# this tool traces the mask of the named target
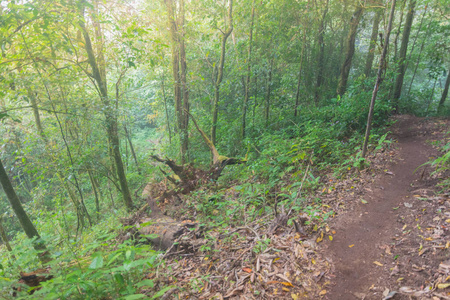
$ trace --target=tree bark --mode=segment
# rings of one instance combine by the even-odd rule
[[[253,0],[252,5],[251,16],[251,20],[249,36],[249,43],[247,63],[247,74],[245,82],[245,94],[243,106],[242,123],[241,133],[242,139],[245,139],[246,133],[246,120],[247,110],[249,99],[250,88],[251,70],[252,45],[253,37],[253,30],[255,10],[255,0]]]
[[[425,43],[428,38],[431,27],[432,20],[430,20],[430,22],[428,24],[427,30],[425,34],[425,36],[422,40],[422,42],[418,57],[416,62],[412,78],[408,89],[408,93],[407,96],[409,96],[411,91],[412,86],[415,78],[420,61],[421,57],[425,44]]]
[[[440,101],[438,107],[438,113],[441,113],[444,107],[444,104],[448,94],[450,83],[450,67],[448,70],[447,77],[444,88]]]
[[[273,60],[275,59],[271,58],[270,60],[270,64],[269,69],[266,88],[265,103],[265,125],[267,129],[269,125],[270,102],[271,90],[272,82],[272,78]]]
[[[310,6],[310,2],[309,0],[306,9],[303,25],[303,29],[302,46],[300,56],[299,70],[298,77],[297,85],[296,96],[294,111],[294,117],[297,117],[298,113],[298,108],[300,101],[300,90],[303,68],[303,64],[305,53],[306,47],[307,27],[308,20],[306,16]]]
[[[320,89],[323,82],[324,62],[324,49],[325,51],[324,36],[326,27],[326,23],[325,20],[328,10],[328,8],[329,0],[326,0],[326,5],[322,15],[321,21],[319,29],[318,38],[319,52],[317,60],[317,76],[315,88],[315,95],[314,99],[316,106],[318,105],[320,98],[321,93]]]
[[[96,84],[99,95],[104,106],[104,111],[108,138],[111,144],[112,152],[114,158],[116,170],[118,176],[124,203],[126,207],[129,211],[133,208],[133,204],[126,177],[120,150],[120,142],[118,134],[117,117],[115,110],[108,96],[107,86],[105,72],[106,68],[101,54],[98,60],[97,59],[92,46],[91,39],[85,25],[84,14],[84,6],[81,9],[81,20],[78,22],[82,31],[85,43],[84,44],[88,57],[87,61],[93,71],[91,75]],[[100,63],[104,63],[101,66]]]
[[[366,78],[369,78],[372,74],[372,67],[375,54],[376,45],[378,34],[379,29],[379,25],[383,11],[382,9],[377,9],[375,13],[370,41],[369,48],[366,61],[365,70],[364,75],[365,73]]]
[[[185,38],[185,4],[184,0],[180,0],[180,24],[179,28],[180,32],[180,55],[181,77],[181,81],[183,97],[182,106],[182,117],[180,125],[181,139],[181,154],[185,157],[181,159],[183,163],[188,161],[188,156],[189,138],[188,134],[189,116],[188,114],[189,110],[189,89],[187,83],[187,66],[186,61]]]
[[[404,27],[401,46],[399,54],[399,58],[398,60],[399,64],[398,69],[398,74],[395,82],[394,89],[393,97],[394,105],[395,112],[398,112],[399,105],[399,101],[401,94],[404,77],[406,70],[406,60],[405,62],[406,57],[408,44],[414,16],[415,10],[416,0],[410,0],[408,11]]]
[[[165,90],[164,71],[163,69],[161,76],[161,88],[163,96],[164,106],[165,110],[167,127],[169,136],[169,144],[171,144],[172,143],[171,138],[171,131],[169,115],[167,103],[167,100]]]
[[[222,31],[221,50],[220,60],[219,63],[219,67],[215,69],[216,76],[214,86],[215,87],[214,98],[213,112],[212,121],[211,136],[211,140],[214,145],[216,144],[216,132],[218,117],[218,107],[220,95],[220,87],[223,77],[223,72],[225,60],[226,48],[226,42],[228,38],[233,30],[232,6],[233,2],[232,0],[229,0],[228,15],[228,28],[226,31]]]
[[[185,40],[184,22],[185,20],[184,13],[184,0],[180,0],[180,9],[178,23],[175,14],[176,8],[176,4],[174,0],[165,0],[167,6],[169,27],[170,28],[172,59],[172,71],[174,79],[174,93],[178,132],[180,136],[180,150],[181,162],[182,164],[186,163],[188,148],[188,125],[189,117],[185,111],[189,111],[189,91],[187,85],[187,81],[186,72],[187,68],[186,63]]]
[[[94,194],[95,198],[95,202],[97,215],[97,220],[99,219],[100,213],[100,203],[99,196],[97,190],[96,184],[93,177],[92,171],[88,170],[88,173],[91,184]]]
[[[386,59],[389,42],[390,33],[392,28],[392,23],[395,11],[396,0],[392,0],[390,14],[388,23],[388,27],[385,34],[385,39],[382,52],[378,69],[376,82],[374,87],[369,109],[367,124],[362,152],[362,158],[365,158],[367,152],[368,140],[369,140],[372,123],[372,120],[374,112],[374,108],[377,95],[379,89],[383,79],[383,73],[386,67]]]
[[[395,35],[394,42],[394,62],[397,58],[398,46],[398,40],[401,30],[402,22],[403,24],[404,9],[406,5],[407,0],[404,0],[400,2],[402,2],[402,6],[400,10],[400,14],[398,27]]]
[[[134,160],[136,165],[137,170],[139,175],[143,175],[142,174],[137,158],[132,141],[131,136],[129,133],[127,128],[125,124],[123,125],[126,137],[130,146],[130,149]]]
[[[11,206],[21,225],[24,231],[28,238],[32,239],[36,239],[33,243],[33,247],[38,251],[43,252],[39,255],[39,259],[44,263],[45,263],[51,260],[50,256],[48,252],[35,227],[29,218],[27,214],[23,208],[21,203],[17,195],[5,170],[1,160],[0,161],[0,182]]]
[[[348,79],[352,62],[352,60],[355,50],[355,40],[358,27],[361,17],[364,11],[364,7],[357,2],[357,6],[354,12],[350,21],[350,28],[346,42],[345,47],[345,58],[341,70],[338,83],[337,91],[337,95],[341,96],[345,93]]]

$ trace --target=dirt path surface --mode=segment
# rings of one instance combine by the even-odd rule
[[[332,287],[327,295],[328,299],[335,300],[368,299],[382,299],[393,291],[397,291],[404,278],[393,276],[399,272],[401,247],[404,243],[403,232],[408,225],[413,228],[414,224],[405,224],[409,219],[405,217],[413,206],[414,195],[420,189],[424,190],[435,187],[436,181],[431,179],[429,175],[431,169],[426,167],[414,172],[418,167],[437,154],[437,150],[428,142],[439,135],[443,136],[444,128],[450,124],[446,121],[438,123],[410,116],[399,116],[396,123],[391,129],[392,133],[391,137],[399,143],[395,143],[396,153],[392,161],[387,164],[387,169],[371,183],[366,185],[359,201],[354,204],[347,212],[337,216],[335,220],[331,225],[336,232],[332,242],[328,242],[326,251],[330,255],[335,266],[332,279]],[[406,252],[411,250],[416,256],[420,251],[421,243],[417,241]],[[409,299],[409,297],[398,293],[391,299]],[[412,265],[415,259],[408,257],[404,263]],[[441,260],[448,259],[448,248],[445,253]],[[412,223],[418,220],[411,216]],[[405,278],[409,274],[405,268]],[[416,227],[423,231],[418,223]],[[434,267],[439,266],[439,260]]]

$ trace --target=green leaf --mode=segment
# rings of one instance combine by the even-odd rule
[[[114,273],[114,278],[117,283],[122,286],[126,284],[125,283],[124,279],[122,275],[118,273],[116,273],[115,275]]]
[[[159,291],[155,294],[153,296],[151,299],[156,299],[163,296],[167,291],[177,286],[171,285],[173,286],[168,286]]]
[[[144,294],[135,294],[133,295],[129,295],[123,298],[123,299],[128,300],[141,299],[145,297],[148,297]]]
[[[122,253],[118,253],[112,258],[111,258],[107,264],[107,266],[111,265],[117,258],[121,256]]]
[[[102,267],[103,267],[103,262],[104,264],[103,258],[100,252],[99,254],[95,256],[89,267],[91,269],[98,269]]]
[[[135,285],[138,287],[140,287],[147,286],[153,288],[154,286],[154,281],[149,279],[145,279]]]

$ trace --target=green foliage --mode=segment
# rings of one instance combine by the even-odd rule
[[[117,241],[123,233],[118,223],[113,226],[104,226],[114,220],[111,218],[86,232],[76,240],[65,241],[65,237],[54,241],[49,240],[45,241],[53,255],[53,260],[48,264],[53,279],[42,283],[42,288],[34,292],[33,297],[44,299],[99,299],[103,298],[126,299],[148,298],[148,291],[156,291],[154,298],[161,296],[168,288],[162,288],[152,280],[145,278],[145,274],[151,272],[162,263],[159,257],[159,253],[153,250],[150,245],[138,244],[133,240],[129,240],[119,243]],[[18,270],[20,266],[28,266],[26,271],[33,270],[37,264],[35,252],[29,239],[22,239],[13,243],[16,261],[7,256],[2,256],[1,265],[10,265],[10,268],[1,270],[0,295],[7,296],[10,292],[13,286],[18,286],[17,279]],[[18,295],[19,299],[27,297],[28,286]]]
[[[440,148],[441,152],[443,152],[443,155],[437,158],[426,163],[424,164],[426,165],[430,165],[435,168],[431,175],[440,174],[444,174],[444,178],[442,180],[439,184],[439,186],[441,186],[443,191],[448,191],[450,187],[450,177],[445,175],[449,173],[450,171],[450,142],[448,142]],[[449,135],[450,131],[446,134]]]

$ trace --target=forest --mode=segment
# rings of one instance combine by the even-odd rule
[[[369,254],[370,266],[385,285],[369,281],[358,283],[366,294],[357,294],[357,299],[412,299],[406,297],[431,297],[422,299],[450,299],[450,239],[448,234],[450,217],[450,4],[448,0],[6,0],[0,1],[0,299],[354,299],[354,287],[335,280],[346,278],[338,248],[357,252],[357,242],[343,240],[339,233],[362,215],[380,212],[377,197],[394,198],[385,213],[366,222],[384,222],[395,242],[382,239],[383,245],[371,245],[385,254]],[[411,258],[417,268],[425,270],[414,279],[408,275]],[[399,224],[383,219],[389,213],[398,214]],[[341,257],[357,260],[359,254],[346,252]],[[407,244],[413,251],[400,248]]]

